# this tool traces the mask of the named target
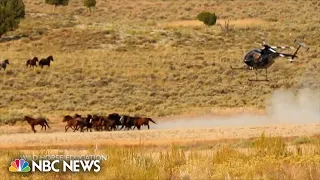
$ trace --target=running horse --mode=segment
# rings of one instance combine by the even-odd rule
[[[62,123],[63,122],[67,122],[67,125],[65,127],[65,132],[67,132],[69,128],[73,129],[73,131],[74,133],[77,129],[78,130],[80,124],[83,120],[80,115],[77,115],[77,114],[73,117],[72,117],[69,115],[64,116]]]
[[[36,67],[37,65],[38,59],[39,58],[35,57],[32,59],[27,60],[26,66],[29,67]]]
[[[9,60],[7,59],[2,62],[0,62],[0,70],[3,69],[5,70],[8,64],[9,64]]]
[[[44,67],[42,66],[48,65],[46,66],[50,67],[50,62],[53,61],[53,57],[51,54],[50,56],[46,58],[42,58],[39,62],[39,64],[41,67],[42,68]]]
[[[40,125],[42,126],[41,130],[42,130],[44,126],[45,130],[46,130],[46,127],[50,128],[48,124],[46,119],[44,118],[34,118],[27,116],[25,116],[23,120],[28,122],[30,124],[31,128],[34,132],[35,134],[36,132],[36,131],[34,127],[36,125]]]

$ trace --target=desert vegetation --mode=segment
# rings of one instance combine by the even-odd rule
[[[319,136],[314,135],[320,126],[264,127],[260,128],[212,129],[157,130],[120,132],[65,133],[62,121],[64,115],[77,113],[106,115],[115,112],[123,114],[151,117],[157,119],[165,116],[199,114],[224,111],[231,113],[240,110],[264,111],[273,92],[280,89],[289,89],[297,94],[300,88],[310,88],[314,93],[308,93],[314,99],[319,98],[320,78],[320,19],[319,15],[320,2],[316,0],[276,1],[253,1],[245,0],[223,1],[177,0],[173,1],[155,0],[101,0],[86,6],[83,0],[23,0],[25,7],[25,16],[14,31],[3,31],[0,40],[0,60],[9,59],[10,63],[5,71],[0,71],[0,135],[1,142],[0,171],[4,179],[87,179],[91,177],[98,179],[288,179],[315,179],[320,176],[319,168]],[[106,153],[110,159],[104,163],[103,170],[97,174],[57,174],[53,173],[41,174],[9,174],[7,167],[11,160],[24,153],[39,153],[50,154],[59,152],[68,154],[77,153]],[[271,45],[293,45],[294,38],[304,42],[311,47],[308,52],[303,51],[299,52],[297,62],[290,63],[285,59],[280,59],[268,70],[270,82],[255,83],[247,80],[255,74],[249,71],[232,71],[229,65],[242,66],[242,57],[249,49],[257,47],[256,42],[261,42],[262,34]],[[24,122],[20,122],[24,116],[41,117],[47,118],[51,128],[44,133],[30,133],[30,127]],[[26,61],[35,57],[42,59],[52,55],[54,59],[49,66],[30,68],[26,66]],[[197,15],[202,12],[216,13],[216,25],[209,28],[197,19]],[[187,140],[195,143],[186,145],[176,143],[168,148],[170,138],[178,141]],[[258,138],[254,138],[265,129],[274,130],[273,137],[262,135]],[[143,137],[155,144],[134,146]],[[86,8],[95,6],[89,17]],[[287,103],[281,110],[289,109]],[[213,137],[216,141],[204,141]],[[96,149],[97,144],[106,145]]]
[[[144,145],[122,147],[120,146],[111,146],[98,149],[94,146],[85,151],[80,151],[75,149],[61,150],[57,150],[49,147],[45,150],[39,150],[36,154],[48,155],[57,153],[62,154],[104,154],[108,159],[102,163],[103,170],[97,173],[46,173],[45,178],[66,179],[86,179],[90,178],[99,179],[238,179],[286,179],[290,180],[311,179],[317,179],[320,174],[320,167],[319,161],[320,157],[319,140],[315,137],[298,137],[289,139],[285,139],[280,137],[268,137],[262,133],[259,138],[245,139],[235,143],[231,141],[218,142],[210,145],[206,144],[195,146],[172,145],[168,147],[148,147]],[[15,174],[10,174],[7,170],[9,163],[14,159],[32,151],[28,150],[10,151],[5,150],[1,150],[0,167],[2,176],[7,179],[19,179],[23,177],[25,179],[42,179],[43,176],[39,173]],[[295,143],[301,139],[309,139],[303,143]]]
[[[215,13],[206,12],[202,12],[198,14],[197,17],[198,20],[203,22],[205,25],[210,26],[214,25],[216,24],[217,16],[216,17]]]
[[[0,81],[1,85],[0,118],[2,123],[30,114],[50,116],[55,115],[59,116],[76,111],[85,113],[98,112],[104,114],[115,112],[156,117],[194,112],[205,110],[231,108],[247,108],[264,109],[267,99],[275,89],[298,89],[302,87],[319,88],[319,72],[319,20],[318,15],[319,1],[280,2],[252,1],[217,1],[213,2],[193,1],[186,3],[182,1],[171,2],[167,1],[99,1],[90,17],[86,16],[85,8],[80,0],[69,1],[68,6],[57,6],[54,13],[51,6],[40,0],[25,0],[26,10],[26,18],[20,24],[20,28],[15,31],[7,33],[3,38],[15,36],[22,38],[0,43],[1,58],[8,58],[11,63],[7,71],[1,71]],[[252,72],[232,71],[230,65],[241,66],[244,53],[251,48],[256,47],[255,41],[260,41],[261,32],[265,33],[270,44],[283,45],[292,45],[295,38],[305,42],[312,48],[309,52],[300,51],[298,62],[290,63],[284,59],[278,60],[269,70],[271,83],[253,83],[246,80],[254,74]],[[215,12],[221,21],[228,18],[234,30],[226,35],[217,25],[209,29],[202,25],[196,24],[196,15],[203,11]],[[35,56],[42,58],[53,54],[56,59],[49,68],[31,70],[24,67],[25,61]],[[283,12],[283,7],[290,7]]]
[[[8,31],[10,31],[15,30],[18,26],[19,22],[21,18],[24,18],[25,14],[25,6],[22,0],[14,0],[10,1],[1,1],[0,4],[0,23],[1,21],[0,28],[0,39],[2,35]]]

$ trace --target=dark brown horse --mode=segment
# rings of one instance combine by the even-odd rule
[[[95,115],[93,115],[92,118],[92,128],[93,128],[98,131],[103,130],[104,124],[104,122],[105,118],[101,116]]]
[[[121,115],[120,118],[121,126],[120,130],[124,128],[125,127],[124,131],[125,130],[127,129],[128,130],[132,128],[133,125],[134,127],[134,121],[135,117],[133,117],[126,115]]]
[[[25,116],[24,119],[24,121],[27,121],[30,125],[32,129],[34,132],[35,134],[36,132],[36,131],[34,127],[36,125],[40,125],[42,126],[41,130],[42,130],[44,126],[46,131],[46,127],[50,128],[48,124],[46,119],[44,118],[32,118],[28,116]]]
[[[6,70],[7,65],[9,64],[9,60],[7,59],[2,62],[0,62],[0,71],[2,69]]]
[[[146,125],[148,128],[149,129],[150,129],[149,122],[150,121],[154,123],[155,124],[157,123],[155,122],[150,118],[140,117],[134,117],[133,124],[134,124],[134,128],[133,128],[134,130],[136,126],[137,127],[139,131],[142,125]]]
[[[117,122],[116,121],[111,119],[105,118],[104,123],[104,129],[108,131],[117,130]]]
[[[73,132],[77,131],[82,120],[82,118],[77,116],[72,117],[70,115],[64,116],[63,121],[63,122],[67,122],[67,125],[65,127],[65,131],[66,133],[69,128],[73,129]]]
[[[89,128],[91,133],[92,131],[92,117],[91,115],[87,115],[87,117],[85,118],[81,118],[84,120],[82,121],[81,121],[79,126],[80,128],[80,132],[83,132],[85,127],[86,128],[88,133]]]
[[[32,59],[27,60],[26,66],[29,67],[36,67],[37,65],[38,59],[39,58],[35,57]]]
[[[43,67],[44,66],[46,65],[50,67],[50,62],[53,61],[53,57],[51,54],[49,57],[41,59],[39,62],[39,64],[41,67],[42,69]]]

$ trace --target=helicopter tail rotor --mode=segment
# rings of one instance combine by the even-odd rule
[[[307,49],[307,52],[310,48],[305,44],[300,42],[295,39],[295,41],[294,42],[298,44],[298,45]]]
[[[298,57],[296,55],[301,47],[305,48],[307,52],[310,48],[305,45],[305,44],[300,42],[295,39],[295,41],[294,42],[298,44],[298,46],[294,53],[292,55],[292,60],[296,57]]]

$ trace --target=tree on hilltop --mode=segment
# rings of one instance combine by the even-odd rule
[[[25,6],[22,0],[0,0],[0,37],[6,32],[15,30],[17,28],[20,21],[20,19],[24,18],[25,14]]]

